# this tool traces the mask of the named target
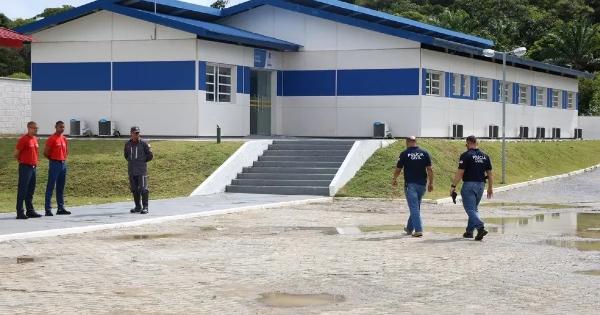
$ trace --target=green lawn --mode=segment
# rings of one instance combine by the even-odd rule
[[[127,164],[123,156],[123,147],[126,139],[119,140],[71,140],[66,190],[65,195],[66,206],[103,203],[130,200],[131,196],[128,189]],[[184,141],[165,141],[150,141],[154,154],[154,160],[149,163],[149,178],[151,199],[175,197],[188,195],[232,154],[241,146],[242,142],[223,142],[219,144],[208,142]],[[12,156],[17,139],[0,138],[0,212],[15,212],[17,176],[17,163]],[[45,140],[40,140],[40,164],[38,169],[36,193],[34,199],[36,209],[43,210],[44,195],[47,178],[48,163],[42,155]]]
[[[548,142],[507,142],[507,184],[517,183],[547,176],[555,175],[591,166],[600,163],[600,141],[550,141]],[[377,151],[365,164],[352,180],[338,192],[337,196],[393,198],[403,197],[402,189],[392,189],[390,184],[392,176],[399,153],[405,149],[405,143],[402,139],[390,146]],[[425,198],[439,198],[448,196],[452,178],[456,170],[459,155],[465,151],[465,141],[422,139],[418,144],[430,153],[435,174],[434,187],[434,192],[426,194]],[[480,148],[491,156],[497,185],[500,181],[501,167],[501,141],[485,141],[480,142]],[[403,188],[403,181],[399,181],[399,188]]]

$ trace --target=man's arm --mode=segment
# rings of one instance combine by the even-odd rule
[[[45,144],[44,151],[43,150],[43,155],[48,159],[50,159],[49,155],[50,153],[50,147],[48,139]]]
[[[18,162],[19,154],[20,156],[20,151],[19,149],[15,149],[14,153],[14,157]]]
[[[398,166],[395,170],[393,177],[392,184],[393,187],[397,186],[397,179],[400,174],[401,174],[402,168],[398,168]]]
[[[428,192],[432,192],[433,190],[433,182],[434,176],[433,171],[431,166],[427,166],[426,169],[428,180]]]
[[[490,199],[493,197],[493,179],[494,179],[492,170],[487,170],[486,172],[488,179],[487,198]]]
[[[456,189],[456,187],[457,185],[463,177],[464,173],[464,169],[457,169],[454,179],[452,180],[452,184],[450,192],[451,195]]]

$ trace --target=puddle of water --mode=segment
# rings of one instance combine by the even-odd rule
[[[546,244],[560,247],[576,249],[580,251],[600,251],[600,241],[575,241],[555,240],[546,240]]]
[[[337,235],[338,233],[337,229],[334,227],[311,227],[301,226],[298,226],[294,227],[287,227],[283,230],[286,232],[289,231],[319,231],[323,234],[328,235]]]
[[[575,273],[579,274],[595,276],[600,276],[600,270],[584,270],[582,271],[576,271]]]
[[[359,226],[360,231],[364,233],[374,232],[391,231],[403,231],[404,227],[403,225],[380,225],[378,226]]]
[[[26,256],[20,256],[22,257],[17,257],[16,260],[17,264],[20,264],[31,263],[35,261],[35,259],[34,257]]]
[[[356,240],[358,241],[378,241],[393,240],[406,238],[411,236],[404,235],[403,233],[403,235],[399,235],[386,237],[380,237],[364,238],[360,238]]]
[[[587,208],[587,206],[573,205],[562,204],[552,203],[527,203],[505,202],[491,202],[489,203],[483,203],[479,206],[486,207],[532,207],[544,209],[561,209],[582,208]]]
[[[114,237],[113,239],[128,241],[129,240],[139,240],[158,239],[173,238],[181,236],[181,234],[167,233],[163,233],[165,234],[137,234],[119,235]]]
[[[338,234],[345,235],[357,235],[361,234],[361,229],[357,228],[359,227],[349,226],[351,227],[337,227],[336,230]]]
[[[576,213],[562,213],[538,214],[528,217],[498,217],[484,218],[483,221],[487,224],[492,224],[497,225],[497,229],[499,233],[544,232],[576,236],[583,238],[600,238],[600,213]]]
[[[269,306],[289,308],[293,307],[316,306],[338,303],[346,301],[346,298],[342,295],[334,295],[325,293],[317,294],[293,294],[277,292],[271,293],[262,293],[260,298],[256,299],[260,302]]]

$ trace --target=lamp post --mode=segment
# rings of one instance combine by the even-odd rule
[[[502,73],[503,71],[502,79],[501,88],[500,86],[502,105],[502,147],[501,151],[502,163],[502,174],[501,183],[504,184],[506,183],[506,131],[505,133],[506,125],[506,94],[505,90],[506,72],[506,57],[509,53],[519,57],[523,56],[527,51],[525,47],[519,47],[509,51],[496,51],[492,49],[483,49],[483,55],[487,57],[492,58],[497,54],[502,54]]]

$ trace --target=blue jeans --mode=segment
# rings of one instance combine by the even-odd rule
[[[426,187],[427,186],[413,183],[407,183],[405,187],[405,193],[408,205],[410,211],[410,215],[407,222],[407,231],[410,232],[414,231],[417,232],[422,232],[422,223],[420,213],[420,206],[422,198],[426,191]]]
[[[478,206],[481,200],[483,193],[485,184],[482,182],[468,182],[463,183],[461,191],[461,195],[464,208],[468,216],[468,222],[466,230],[468,232],[472,232],[476,229],[484,227],[484,222],[480,218],[478,210]]]
[[[56,185],[56,197],[57,201],[58,209],[64,209],[64,190],[66,179],[67,167],[66,162],[62,162],[53,160],[49,160],[49,169],[48,180],[46,188],[45,201],[45,210],[49,210],[52,208],[51,205],[52,195]]]
[[[32,202],[35,190],[36,182],[36,167],[24,164],[19,164],[18,192],[17,194],[16,213],[24,213],[23,204],[24,201],[25,205],[25,209],[28,211],[33,211],[34,209],[33,202]]]

